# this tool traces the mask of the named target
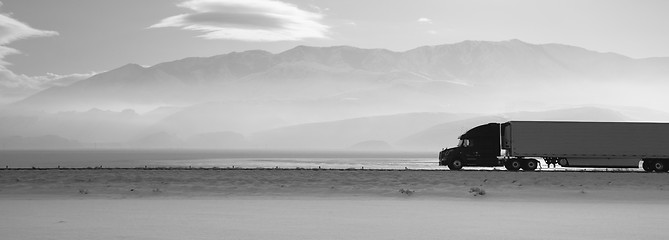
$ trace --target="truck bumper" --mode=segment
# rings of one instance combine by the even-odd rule
[[[447,154],[446,153],[447,150],[445,150],[440,152],[438,158],[439,162],[439,166],[447,166],[448,164],[446,157]]]

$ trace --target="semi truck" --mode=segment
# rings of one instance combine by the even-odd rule
[[[558,164],[564,168],[576,167],[585,168],[641,168],[648,172],[669,172],[669,123],[611,122],[569,122],[547,121],[510,121],[503,123],[489,123],[475,127],[467,131],[459,137],[459,144],[455,147],[442,149],[439,153],[439,165],[446,166],[451,170],[460,170],[464,166],[497,167],[503,166],[510,171],[533,171],[537,169],[540,160],[544,160],[546,164],[555,166]]]

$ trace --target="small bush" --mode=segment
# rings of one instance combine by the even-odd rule
[[[470,187],[469,193],[473,195],[474,196],[482,196],[486,194],[485,190],[481,188],[477,187],[472,187],[471,189]]]
[[[79,189],[79,193],[82,194],[88,194],[89,193],[87,189]]]
[[[402,194],[406,194],[407,196],[411,196],[414,192],[415,194],[415,190],[405,189],[403,189],[403,188],[398,191]]]

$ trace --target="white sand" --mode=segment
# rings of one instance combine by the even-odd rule
[[[4,216],[0,220],[0,229],[4,239],[662,239],[667,236],[661,225],[667,223],[666,214],[669,209],[667,204],[562,201],[558,202],[530,201],[497,201],[490,199],[442,199],[438,200],[386,199],[290,199],[271,200],[255,199],[168,199],[84,200],[0,200],[0,210]],[[660,225],[651,227],[646,224],[653,222]]]
[[[547,172],[539,173],[415,171],[332,171],[232,170],[163,171],[107,170],[51,171],[0,171],[0,230],[3,239],[665,239],[669,203],[668,174],[622,173],[567,173]],[[483,188],[487,193],[482,196],[474,196],[468,192],[471,187]],[[399,188],[416,191],[411,195],[399,193]]]

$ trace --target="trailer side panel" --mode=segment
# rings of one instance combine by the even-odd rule
[[[507,124],[502,137],[508,144],[502,144],[515,156],[557,157],[578,158],[669,158],[669,124],[661,123],[625,123],[603,122],[566,122],[512,121]]]

